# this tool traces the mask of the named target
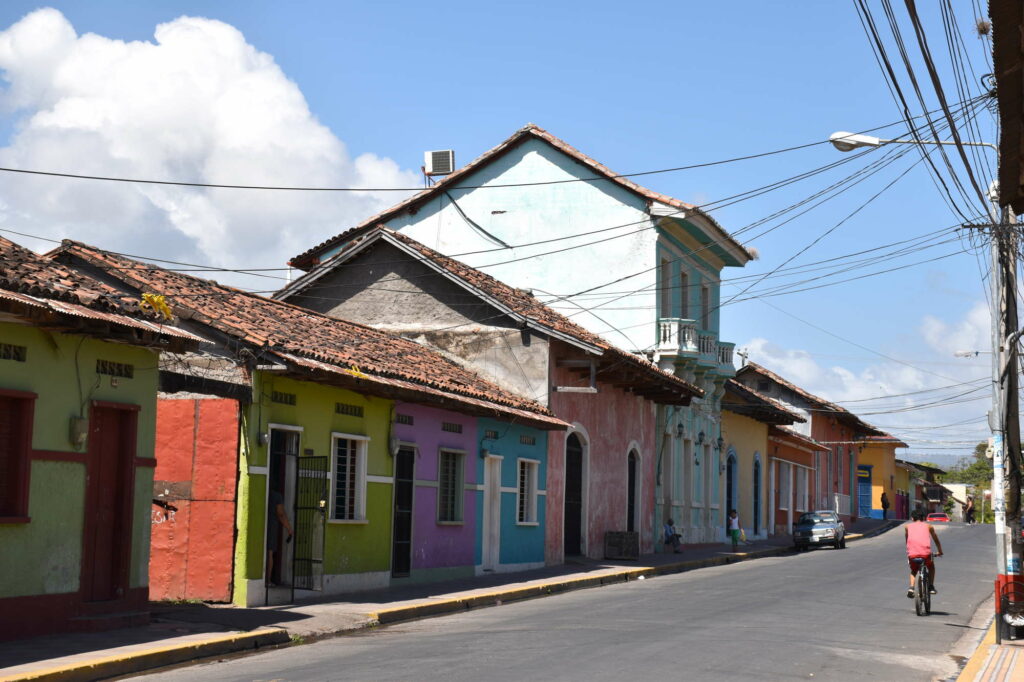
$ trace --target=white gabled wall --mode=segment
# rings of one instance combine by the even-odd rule
[[[470,227],[443,193],[416,211],[388,220],[388,226],[481,270],[512,286],[535,290],[541,302],[551,300],[538,290],[564,295],[604,284],[625,274],[640,273],[605,289],[615,292],[639,290],[590,315],[568,302],[554,303],[554,307],[581,325],[627,350],[649,348],[654,340],[657,233],[646,211],[646,201],[608,181],[573,182],[521,187],[492,187],[496,185],[543,182],[595,177],[593,172],[540,140],[529,140],[494,162],[460,180],[459,185],[484,185],[481,189],[453,190],[449,192],[469,218],[489,233],[513,246],[566,237],[577,237],[534,246],[504,249]],[[585,296],[577,301],[585,308],[603,300]],[[561,252],[539,258],[533,256],[556,250]],[[585,235],[622,224],[620,228]],[[614,327],[622,330],[622,334],[609,330]]]

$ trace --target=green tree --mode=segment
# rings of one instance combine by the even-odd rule
[[[992,462],[987,456],[987,442],[981,442],[976,445],[971,456],[962,458],[939,479],[944,482],[965,483],[974,488],[986,489],[990,487],[993,474]]]

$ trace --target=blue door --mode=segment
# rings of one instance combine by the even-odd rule
[[[857,471],[858,516],[860,518],[870,518],[872,515],[872,495],[871,476],[873,465],[859,465]]]

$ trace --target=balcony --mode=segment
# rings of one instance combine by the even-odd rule
[[[710,331],[700,331],[697,320],[679,318],[659,318],[658,323],[657,355],[662,368],[672,371],[673,366],[686,372],[694,372],[701,374],[710,371],[721,376],[732,377],[735,373],[733,358],[735,344],[718,341],[717,333]]]

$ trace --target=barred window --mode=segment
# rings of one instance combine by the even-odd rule
[[[414,425],[414,419],[413,415],[398,413],[396,415],[396,423],[406,425]]]
[[[272,391],[271,397],[271,401],[276,403],[290,405],[294,406],[297,403],[296,394],[277,391]]]
[[[366,440],[342,434],[332,434],[332,502],[331,519],[339,521],[356,521],[365,520],[366,457]]]
[[[96,368],[97,374],[108,375],[115,377],[132,379],[134,374],[134,365],[107,360],[97,359]]]
[[[27,347],[23,346],[4,343],[0,343],[0,360],[11,360],[19,362],[26,362],[27,356]]]
[[[529,435],[520,435],[520,444],[531,446],[536,445],[536,437]]]
[[[500,437],[496,430],[485,430],[485,438],[491,440],[496,440]]]
[[[534,460],[518,459],[517,522],[521,524],[537,524],[537,506],[539,462]]]
[[[442,422],[442,430],[446,432],[457,433],[463,433],[463,428],[462,424],[450,422]]]
[[[439,453],[438,466],[438,522],[461,522],[463,514],[462,506],[463,470],[464,455],[460,452],[442,449]]]
[[[364,410],[363,406],[343,403],[336,403],[335,408],[335,412],[339,414],[362,418],[364,415]]]

